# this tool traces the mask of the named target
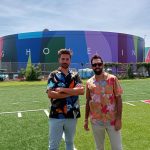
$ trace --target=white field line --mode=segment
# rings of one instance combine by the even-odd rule
[[[39,101],[32,101],[30,102],[37,103],[41,101]]]
[[[132,106],[137,106],[128,102],[124,102],[124,103]]]
[[[75,144],[74,146],[74,150],[78,150],[75,148]]]
[[[122,103],[135,103],[140,102],[148,104],[150,104],[150,103],[146,102],[144,101],[146,100],[140,100],[136,101],[126,101]]]
[[[18,112],[18,118],[21,118],[22,116],[21,112]]]
[[[81,105],[80,107],[83,108],[81,107],[85,107],[85,105]]]
[[[150,103],[143,100],[140,101],[147,104],[150,104]]]
[[[63,133],[62,137],[65,142],[65,137],[64,133]]]
[[[1,112],[0,115],[3,114],[11,114],[20,112],[21,113],[26,112],[30,112],[43,111],[45,109],[38,109],[34,110],[28,110],[20,111],[8,112]]]
[[[141,102],[141,100],[135,101],[130,101],[132,100],[128,101],[124,101],[123,103],[127,102],[129,103],[132,102],[130,103],[134,102],[132,103]]]
[[[22,101],[24,102],[20,101],[20,102],[11,103],[14,105],[21,103],[39,103],[41,101]]]
[[[64,132],[62,136],[62,137],[65,142],[65,137]],[[78,150],[75,148],[75,144],[74,146],[74,150]]]
[[[47,117],[49,117],[49,113],[47,109],[44,109],[44,111]]]
[[[20,103],[18,102],[14,103],[11,103],[14,105]]]
[[[21,111],[7,112],[0,112],[0,116],[2,114],[9,114],[21,112],[21,113],[24,112],[30,112],[43,111],[47,109],[36,109],[34,110],[27,110]],[[144,102],[144,100],[139,100],[137,101],[126,101],[122,103],[124,103],[137,102]],[[84,105],[79,106],[82,108],[86,106]]]

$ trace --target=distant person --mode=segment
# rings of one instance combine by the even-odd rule
[[[48,80],[47,91],[49,99],[50,97],[51,102],[49,125],[49,131],[50,135],[49,144],[49,150],[57,150],[59,149],[59,145],[62,138],[63,132],[65,135],[66,150],[73,150],[74,148],[74,143],[73,145],[75,133],[76,130],[77,120],[80,116],[79,96],[77,95],[83,95],[84,93],[84,88],[82,84],[82,82],[78,74],[69,70],[69,66],[71,62],[71,59],[72,53],[70,50],[62,49],[58,51],[58,55],[59,57],[58,59],[60,66],[58,69],[50,73]]]
[[[87,131],[89,130],[88,121],[88,117],[90,117],[90,120],[94,137],[96,146],[96,150],[104,150],[105,132],[107,132],[110,140],[112,150],[122,150],[122,146],[120,128],[121,130],[122,124],[122,100],[121,95],[123,91],[118,81],[117,77],[104,71],[103,70],[104,66],[103,61],[101,57],[97,55],[94,55],[91,60],[91,62],[92,68],[95,74],[95,75],[88,80],[86,86],[86,99],[85,118],[84,127]]]

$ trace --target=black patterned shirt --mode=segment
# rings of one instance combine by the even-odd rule
[[[69,118],[79,118],[80,116],[79,96],[68,96],[70,97],[59,99],[51,99],[51,104],[49,117],[52,118],[62,119]],[[59,71],[61,70],[56,70],[52,72],[51,72],[48,79],[47,90],[49,89],[52,90],[56,90],[54,89],[59,87],[68,88],[73,88],[78,86],[82,86],[82,82],[78,74],[79,73],[76,73],[71,71],[70,70],[66,76],[63,72]]]

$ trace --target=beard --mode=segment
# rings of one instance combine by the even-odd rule
[[[62,63],[61,66],[62,68],[67,69],[68,69],[69,65],[66,63]]]
[[[103,70],[104,69],[99,69],[101,68],[93,70],[96,75],[101,75]]]

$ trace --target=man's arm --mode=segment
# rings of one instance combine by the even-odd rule
[[[82,85],[81,87],[67,88],[56,88],[55,90],[59,93],[63,93],[67,94],[71,96],[84,95],[84,88]]]
[[[60,93],[56,91],[50,90],[50,89],[46,92],[48,93],[48,97],[54,99],[59,99],[69,97],[71,95],[64,93]]]
[[[89,103],[91,99],[90,93],[90,89],[89,91],[87,84],[86,87],[86,100],[85,113],[85,119],[84,124],[84,128],[87,132],[89,129],[88,124],[88,120],[90,109]]]
[[[122,125],[122,100],[121,95],[117,96],[116,97],[116,108],[117,112],[116,117],[115,128],[117,131],[121,129]]]
[[[116,112],[117,110],[116,114],[115,127],[116,131],[120,130],[122,126],[122,100],[121,96],[123,92],[123,90],[119,82],[117,77],[115,77],[114,88],[114,93],[116,101]]]

